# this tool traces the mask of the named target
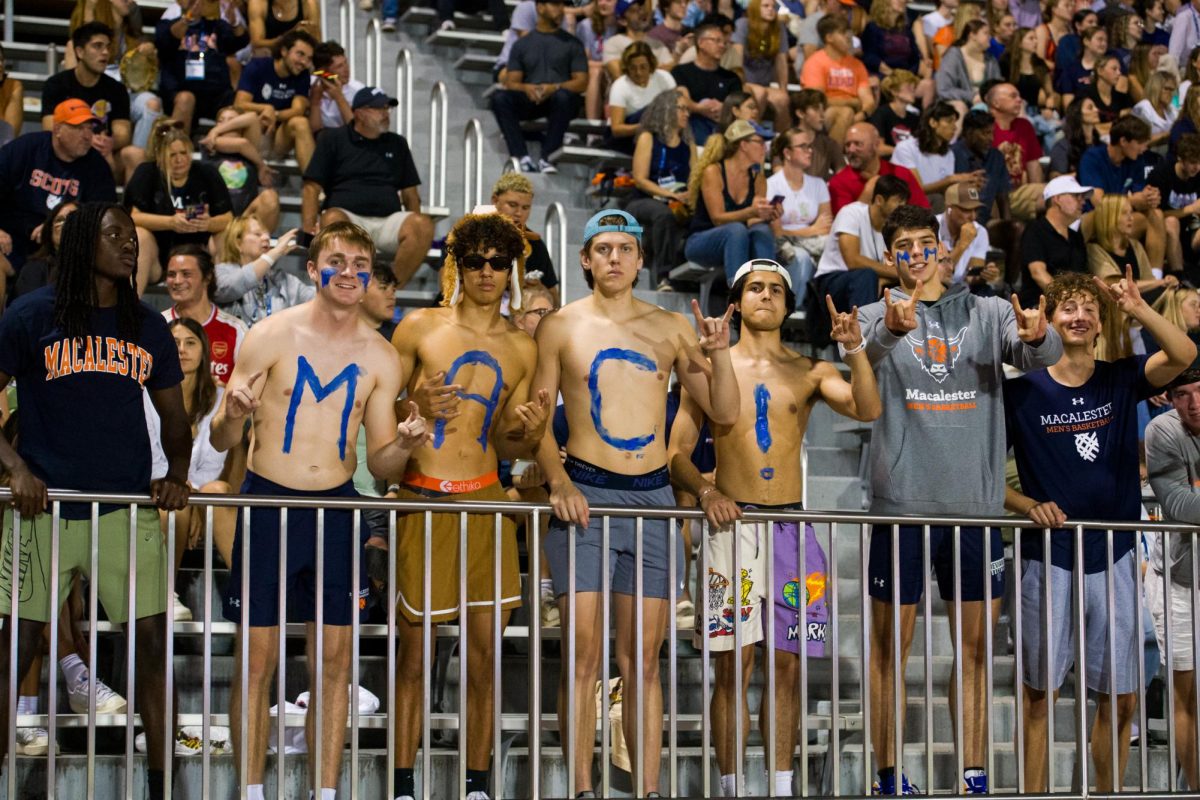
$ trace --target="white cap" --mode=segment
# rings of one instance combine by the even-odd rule
[[[1043,196],[1046,201],[1056,196],[1064,194],[1083,194],[1091,192],[1094,187],[1084,186],[1078,183],[1074,175],[1063,175],[1053,179],[1046,184],[1043,190]]]
[[[789,289],[794,290],[791,276],[783,266],[773,260],[758,258],[745,262],[736,272],[730,285],[736,284],[740,279],[750,272],[754,271],[773,272],[780,274]]]

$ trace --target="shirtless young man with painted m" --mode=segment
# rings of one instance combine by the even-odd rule
[[[585,225],[581,265],[592,294],[544,318],[537,331],[538,361],[533,387],[551,398],[561,391],[570,431],[566,462],[562,464],[553,435],[547,434],[540,443],[537,460],[548,481],[554,516],[544,547],[560,605],[563,630],[575,630],[575,685],[563,667],[558,702],[561,737],[573,744],[574,793],[591,792],[595,723],[595,684],[600,672],[602,629],[602,521],[589,515],[589,506],[674,506],[667,473],[666,398],[672,369],[709,418],[722,425],[733,424],[738,416],[738,389],[729,356],[728,312],[723,318],[705,318],[693,302],[700,339],[684,317],[636,299],[632,291],[643,263],[640,224],[625,211],[603,210]],[[645,770],[637,795],[656,794],[661,753],[662,697],[658,654],[666,632],[670,600],[669,559],[683,560],[678,546],[669,552],[666,520],[643,521],[642,651],[636,653],[635,596],[637,569],[634,518],[609,519],[609,548],[616,657],[623,680],[624,733],[631,754],[643,741]],[[568,533],[575,535],[575,619],[570,619]],[[644,702],[644,740],[636,729],[638,702]],[[568,693],[573,691],[574,719],[567,719]],[[635,659],[641,659],[644,688],[638,685]]]
[[[401,473],[411,453],[428,440],[425,424],[412,404],[409,418],[397,426],[395,406],[402,379],[397,353],[359,316],[358,307],[370,278],[375,248],[366,232],[351,223],[335,223],[320,230],[310,247],[309,276],[319,288],[313,300],[278,313],[255,325],[246,336],[210,436],[216,449],[226,451],[240,441],[249,422],[251,443],[243,494],[306,497],[357,497],[351,480],[356,466],[355,443],[361,424],[366,428],[368,465],[373,475],[384,479]],[[315,665],[316,609],[316,510],[290,509],[288,514],[286,579],[291,620],[308,623],[309,680],[323,678],[320,787],[315,787],[321,800],[332,800],[339,779],[348,708],[352,618],[366,592],[363,558],[359,575],[351,574],[353,512],[324,512],[323,661]],[[241,776],[251,800],[261,800],[268,730],[268,698],[278,659],[279,510],[272,508],[251,509],[250,561],[242,564],[242,523],[240,515],[224,612],[225,619],[240,624],[243,603],[249,603],[249,629],[238,629],[238,652],[244,635],[249,637],[250,665],[236,664],[231,686],[239,686],[241,669],[249,670],[247,707],[242,708],[240,691],[231,692],[230,713],[234,752],[240,752],[240,717],[248,715],[248,772]],[[315,752],[314,714],[309,714],[305,731],[310,754]],[[249,598],[241,597],[242,569],[252,573]]]
[[[851,378],[848,383],[832,364],[803,356],[782,344],[779,334],[784,320],[794,311],[796,299],[787,270],[773,260],[757,259],[745,263],[735,274],[730,296],[736,310],[731,322],[741,335],[729,356],[739,380],[741,414],[733,426],[712,426],[717,462],[716,485],[703,477],[690,459],[705,417],[692,395],[684,391],[670,441],[671,479],[676,486],[698,497],[710,523],[707,570],[700,583],[704,604],[698,615],[701,635],[708,635],[716,670],[712,708],[714,742],[724,796],[736,796],[735,693],[741,691],[742,747],[749,732],[750,715],[747,695],[754,664],[754,646],[768,635],[764,614],[775,614],[774,640],[766,645],[775,650],[775,727],[769,730],[765,706],[759,710],[764,740],[774,739],[776,770],[771,778],[776,796],[793,796],[791,760],[797,744],[799,653],[802,640],[810,657],[824,655],[828,612],[825,595],[826,559],[811,525],[805,525],[805,564],[799,564],[799,530],[795,522],[776,522],[772,527],[773,563],[766,562],[766,523],[745,523],[740,526],[738,570],[733,569],[734,524],[743,510],[803,510],[803,477],[800,456],[809,415],[819,399],[839,413],[861,421],[873,421],[881,412],[881,403],[873,371],[866,356],[856,310],[840,314],[826,297],[833,323],[831,337],[843,347]],[[742,684],[739,690],[735,680],[734,596],[740,597]],[[767,598],[767,569],[773,570],[772,597]]]
[[[418,310],[405,316],[392,337],[408,387],[408,394],[424,416],[434,420],[432,444],[413,453],[398,492],[399,499],[496,502],[509,499],[497,476],[498,460],[529,456],[545,431],[549,402],[546,392],[528,402],[536,363],[536,347],[530,336],[500,315],[503,292],[511,288],[510,309],[520,311],[525,241],[520,229],[503,215],[484,212],[463,216],[447,236],[447,256],[442,277],[444,307]],[[401,519],[397,535],[397,560],[399,663],[396,676],[396,767],[393,797],[415,798],[414,764],[420,740],[423,618],[427,612],[435,624],[458,617],[466,627],[468,666],[466,796],[469,800],[487,800],[493,705],[493,614],[500,613],[502,629],[522,599],[514,521],[503,517],[501,536],[501,591],[498,610],[494,593],[495,523],[492,513],[467,516],[468,553],[460,553],[460,516],[456,513],[431,515],[431,606],[426,610],[424,588],[425,514],[410,514]],[[466,616],[459,593],[460,562],[467,558]]]

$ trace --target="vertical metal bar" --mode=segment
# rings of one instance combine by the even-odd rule
[[[984,527],[982,533],[984,540],[984,560],[985,568],[984,581],[985,603],[985,660],[984,664],[985,678],[985,725],[986,729],[985,748],[985,760],[987,773],[990,779],[996,781],[993,744],[994,739],[993,720],[993,659],[994,655],[993,638],[994,631],[992,605],[994,600],[992,586],[993,555],[991,545],[991,528]],[[1003,563],[1003,552],[1001,552],[1001,563]]]
[[[502,646],[501,607],[501,563],[502,541],[502,516],[497,511],[494,515],[494,602],[492,618],[493,622],[493,657],[491,666],[493,675],[493,765],[492,776],[493,788],[492,799],[501,800],[503,784],[503,761],[499,758],[502,751],[501,713],[502,709],[502,696],[501,655]]]
[[[99,505],[93,502],[92,509],[90,549],[89,594],[89,657],[88,661],[89,681],[87,752],[88,797],[95,797],[96,720],[96,702],[97,674],[96,667],[98,600],[98,549],[99,527]],[[127,713],[134,713],[133,703],[134,698],[130,697],[127,701]]]
[[[8,706],[11,723],[7,732],[8,746],[7,798],[16,798],[17,745],[16,740],[17,726],[15,722],[17,716],[18,684],[23,676],[18,674],[18,641],[19,614],[20,552],[21,548],[20,529],[21,515],[14,504],[12,508],[12,553],[10,595],[10,613],[8,634],[10,639],[9,667]],[[93,796],[94,778],[94,755],[89,748],[88,779],[89,796]],[[6,29],[11,27],[11,3],[6,8]],[[93,524],[93,540],[95,528]],[[94,621],[91,626],[94,631]]]
[[[765,580],[766,587],[762,612],[764,631],[763,651],[765,660],[766,693],[759,704],[760,716],[766,713],[766,724],[760,718],[760,728],[767,732],[764,740],[768,798],[775,796],[774,776],[779,767],[776,756],[776,745],[779,735],[775,708],[776,663],[774,599],[775,600],[773,545],[775,521],[769,518],[766,522],[765,554],[762,563],[766,564],[765,575],[759,578]],[[805,650],[804,620],[802,615],[798,629],[799,648]],[[798,538],[800,542],[800,553],[804,552],[802,531]],[[798,602],[798,611],[803,613],[803,605]],[[802,569],[797,571],[797,575],[804,576]],[[790,771],[791,757],[786,764]],[[804,523],[800,521],[799,526],[803,528]],[[802,592],[797,597],[804,598]],[[801,557],[800,564],[804,563]]]
[[[366,51],[365,56],[365,71],[367,85],[378,86],[380,82],[382,62],[382,34],[379,19],[372,16],[368,21],[365,36]]]
[[[870,792],[872,786],[871,769],[872,738],[871,734],[870,669],[872,614],[869,590],[869,528],[867,524],[859,524],[860,602],[860,637],[861,661],[859,671],[863,726],[863,794]],[[801,737],[801,765],[807,765],[808,747],[806,735]],[[802,795],[808,797],[807,766],[801,769]],[[807,682],[807,659],[802,655],[801,665],[802,677],[802,688]],[[830,550],[828,561],[836,561],[836,553]],[[835,652],[829,652],[831,660],[836,660],[839,655]],[[806,711],[802,705],[801,720],[806,719]],[[830,523],[831,539],[834,528],[837,523]],[[802,721],[801,731],[806,733],[807,727]],[[826,634],[833,626],[831,617]]]
[[[931,574],[932,568],[930,532],[929,526],[924,526],[922,539],[923,625],[924,686],[926,707],[925,714],[925,752],[927,791],[933,791],[934,761],[934,744],[932,711],[933,705],[933,690],[932,631],[933,627],[932,606],[932,591]]]
[[[729,538],[732,555],[732,566],[730,578],[732,592],[731,597],[733,614],[732,618],[734,637],[732,657],[733,679],[733,687],[732,691],[733,705],[732,723],[734,738],[734,756],[733,760],[735,796],[742,796],[745,790],[743,772],[743,756],[744,736],[742,728],[742,718],[743,712],[741,651],[743,638],[741,617],[742,613],[741,568],[741,547],[743,532],[743,522],[736,520]]]
[[[5,0],[4,7],[4,24],[3,22],[4,41],[9,42],[14,41],[13,27],[14,7],[13,0]],[[15,731],[12,736],[15,740]],[[15,779],[10,776],[10,781]]]
[[[566,749],[565,758],[567,773],[568,796],[576,795],[575,753],[579,745],[575,731],[576,707],[576,621],[576,525],[569,523],[566,531],[568,555],[567,581],[568,585],[567,605],[568,615],[567,620],[560,621],[560,635],[566,638],[567,662],[567,712],[564,720],[559,709],[560,729],[565,728]],[[607,629],[603,628],[601,634],[606,639]],[[607,567],[607,558],[603,563]]]
[[[463,163],[464,175],[463,214],[470,213],[474,206],[482,202],[483,189],[482,184],[482,160],[483,132],[481,122],[476,118],[472,118],[465,126],[463,147],[464,159]]]
[[[49,583],[51,626],[49,640],[49,678],[47,682],[48,708],[47,798],[56,798],[57,718],[58,684],[56,672],[59,661],[58,640],[59,609],[62,603],[58,589],[58,580],[60,559],[61,510],[59,501],[54,501],[51,505],[50,575],[52,577]],[[10,772],[15,772],[15,758],[11,763]]]
[[[447,122],[446,118],[448,109],[446,88],[444,83],[436,81],[431,89],[429,115],[429,171],[431,184],[429,202],[433,207],[444,206],[445,176],[447,167],[446,158],[447,153],[445,136]]]
[[[1191,536],[1192,569],[1193,583],[1190,591],[1193,643],[1193,698],[1200,698],[1200,670],[1195,669],[1196,654],[1200,649],[1200,618],[1196,585],[1196,576],[1200,576],[1200,552],[1197,548],[1197,531],[1194,529],[1184,535]],[[1200,715],[1197,714],[1194,744],[1197,749],[1193,753],[1193,758],[1200,759]],[[1194,792],[1200,791],[1200,787],[1188,787]],[[1171,672],[1171,665],[1169,657],[1167,672]],[[1175,763],[1172,759],[1171,764]]]
[[[241,708],[240,721],[239,771],[240,781],[239,797],[246,800],[248,793],[248,736],[249,639],[250,635],[249,614],[250,607],[249,596],[251,518],[251,508],[245,505],[242,509],[242,553],[241,562],[242,568],[240,594],[240,651],[241,667],[239,671]],[[285,620],[281,606],[277,620],[280,638],[285,635]],[[277,749],[282,751],[284,739],[281,735],[277,743]],[[279,711],[281,717],[285,710],[281,705]]]
[[[1075,711],[1076,733],[1076,761],[1080,778],[1081,791],[1090,786],[1089,774],[1087,726],[1087,693],[1086,678],[1087,674],[1086,653],[1086,617],[1084,603],[1083,536],[1083,528],[1076,524],[1074,540],[1074,569],[1072,574],[1074,581],[1074,603],[1077,627],[1075,672],[1076,676],[1076,698]]]
[[[892,638],[893,726],[894,792],[898,797],[903,791],[903,727],[901,723],[903,716],[903,671],[901,665],[902,650],[901,645],[901,593],[899,557],[900,543],[900,526],[894,523],[891,527],[892,543]],[[932,785],[927,789],[932,792]]]
[[[1122,785],[1118,770],[1118,745],[1117,741],[1118,725],[1116,680],[1115,675],[1115,638],[1113,634],[1113,627],[1115,604],[1114,567],[1114,533],[1109,527],[1106,531],[1106,629],[1107,651],[1106,655],[1109,669],[1109,678],[1108,695],[1110,718],[1110,731],[1111,791],[1115,793],[1121,791]],[[1130,609],[1140,618],[1141,606],[1140,599],[1135,609]],[[1139,639],[1137,643],[1139,647],[1143,644]]]
[[[600,633],[601,637],[601,693],[602,701],[600,709],[601,753],[601,797],[608,797],[611,791],[610,754],[611,737],[610,724],[611,698],[609,689],[610,679],[609,667],[611,658],[609,638],[612,627],[610,598],[611,594],[610,557],[610,517],[604,516],[602,522],[602,562],[601,603],[602,613]],[[587,747],[594,749],[594,738],[595,734],[594,730],[588,732]],[[623,720],[629,706],[624,701],[625,693],[622,697]]]
[[[1052,671],[1052,659],[1050,654],[1054,652],[1054,633],[1052,625],[1051,534],[1049,527],[1043,530],[1043,562],[1042,579],[1043,583],[1042,628],[1045,635],[1045,642],[1042,652],[1042,659],[1045,666],[1045,679],[1043,685],[1045,692],[1047,736],[1047,745],[1046,792],[1054,794],[1055,764],[1055,726],[1054,722],[1055,708],[1055,694],[1059,687],[1053,685],[1056,678]]]
[[[1148,791],[1148,758],[1149,732],[1147,725],[1146,692],[1146,670],[1145,657],[1137,658],[1138,678],[1137,688],[1138,696],[1138,723],[1142,738],[1139,744],[1140,780],[1140,790],[1144,793]],[[1136,558],[1134,568],[1135,588],[1135,595],[1138,600],[1136,624],[1136,642],[1144,643],[1143,612],[1145,600],[1141,565]],[[1144,544],[1146,533],[1137,536]]]
[[[164,789],[169,795],[173,782],[173,760],[175,736],[174,691],[174,674],[173,670],[174,640],[173,601],[175,593],[175,577],[174,560],[177,514],[171,510],[168,514],[167,549],[166,554],[167,567],[166,602],[167,612],[165,616],[166,636],[164,660],[164,723],[163,740],[164,754],[163,771]],[[129,626],[131,640],[136,620],[135,609],[131,605],[129,616]],[[131,529],[136,532],[137,509],[135,504],[131,509]],[[136,561],[130,561],[131,591],[135,573]],[[133,705],[127,705],[127,721],[132,718]],[[129,668],[132,676],[134,667],[131,661]],[[128,738],[132,739],[132,728],[128,732]],[[130,783],[133,772],[129,771]]]
[[[668,522],[668,538],[667,542],[669,583],[668,630],[668,704],[669,796],[679,797],[677,729],[678,718],[677,707],[678,700],[677,647],[677,617],[676,613],[679,584],[678,567],[676,555],[676,520],[673,516]]]
[[[127,547],[127,582],[126,660],[127,664],[126,689],[127,704],[125,718],[124,763],[124,797],[128,800],[133,800],[134,766],[134,733],[136,663],[136,569],[137,519],[135,507],[131,506],[129,517]],[[168,603],[167,630],[171,631],[173,627],[172,603]],[[172,533],[174,512],[171,512],[168,521],[168,534]],[[168,542],[168,552],[173,553],[172,542]],[[146,729],[147,744],[152,732]],[[57,578],[50,582],[56,586]],[[55,620],[59,615],[52,613]],[[55,674],[52,667],[50,674]],[[173,596],[168,592],[168,598]],[[174,752],[172,747],[168,752]]]
[[[388,510],[388,556],[386,597],[387,601],[387,667],[386,705],[385,712],[387,716],[386,735],[386,760],[384,770],[384,782],[387,798],[394,798],[396,794],[393,769],[396,755],[395,727],[392,723],[396,716],[396,699],[397,613],[396,555],[397,551],[397,510],[393,508]]]
[[[961,529],[960,525],[955,525],[952,532],[953,538],[953,557],[954,599],[955,622],[953,631],[955,655],[954,662],[954,676],[956,709],[955,732],[955,749],[957,794],[963,794],[965,785],[962,779],[965,768],[964,761],[963,696],[962,621]],[[929,791],[934,789],[930,784]]]
[[[1023,704],[1025,691],[1023,665],[1022,621],[1023,608],[1021,544],[1025,529],[1019,527],[1014,530],[1014,619],[1014,673],[1013,682],[1014,690],[1017,778],[1018,794],[1024,794],[1027,790],[1025,780],[1025,728]]]
[[[828,550],[829,582],[827,591],[830,623],[827,628],[827,646],[831,656],[831,709],[830,728],[831,732],[830,753],[841,753],[840,740],[840,665],[838,641],[839,627],[837,623],[839,602],[838,595],[838,573],[834,531],[835,526],[831,524],[829,528],[829,545]],[[833,796],[840,796],[840,770],[836,768],[833,771]],[[801,771],[807,772],[808,766],[804,764]]]
[[[466,726],[468,703],[468,628],[473,627],[469,621],[468,590],[468,529],[469,521],[466,513],[459,514],[459,567],[458,605],[459,613],[458,646],[459,686],[457,731],[458,751],[458,761],[456,775],[457,797],[466,797],[467,732]]]
[[[202,720],[201,724],[203,745],[201,757],[201,785],[206,787],[211,786],[211,754],[212,672],[212,633],[213,545],[214,507],[209,504],[204,506],[205,518],[204,543],[202,634]]]
[[[310,677],[310,682],[315,684],[309,696],[315,704],[315,715],[311,763],[314,787],[319,790],[323,786],[322,763],[324,748],[324,727],[323,702],[326,689],[323,671],[324,646],[323,637],[324,616],[325,508],[320,506],[316,511],[316,570],[315,655],[314,662],[319,675]],[[345,720],[330,720],[331,724],[341,724],[344,728]],[[334,687],[333,691],[346,691],[340,687]]]
[[[1170,575],[1172,562],[1171,549],[1172,535],[1164,533],[1162,542],[1163,562],[1162,584],[1164,615],[1164,645],[1167,652],[1167,666],[1165,670],[1166,688],[1165,717],[1168,741],[1168,788],[1171,793],[1178,791],[1177,747],[1174,717],[1174,711],[1177,700],[1174,684],[1174,671],[1172,662],[1173,646],[1172,642],[1173,616],[1170,599],[1171,579]],[[1200,639],[1193,642],[1194,647]],[[1193,585],[1193,596],[1196,591]],[[1195,581],[1196,572],[1192,576]]]
[[[530,765],[529,784],[531,797],[541,797],[541,700],[542,682],[541,665],[542,661],[540,599],[541,554],[542,542],[540,523],[541,509],[534,508],[531,519],[532,529],[531,544],[528,555],[530,595],[531,599],[529,660],[530,674],[530,687],[529,745]],[[568,792],[572,793],[573,787],[568,787]]]
[[[353,600],[351,608],[351,693],[349,701],[350,722],[351,726],[350,737],[350,800],[359,800],[359,716],[358,689],[360,685],[360,617],[358,601],[360,573],[361,545],[361,512],[356,510],[352,512],[351,561],[351,587]],[[377,18],[372,18],[370,23],[377,23]]]
[[[357,46],[354,32],[355,22],[355,16],[350,0],[340,0],[339,5],[340,39],[346,49],[347,58],[352,70],[357,69],[356,52]]]
[[[287,602],[288,524],[288,510],[286,506],[279,508],[279,560],[278,564],[277,609],[278,634],[277,641],[277,677],[276,758],[277,794],[282,794],[286,785],[286,720],[287,696],[286,692],[287,652],[287,617],[286,606]]]
[[[706,517],[700,515],[694,528],[699,530],[700,549],[697,570],[700,599],[698,604],[699,625],[701,648],[701,665],[700,669],[702,686],[701,711],[702,797],[711,797],[711,718],[709,670],[710,666],[710,636],[707,619],[707,608],[709,587],[708,568],[711,544],[708,532],[708,522]]]
[[[394,132],[402,135],[411,147],[412,137],[413,106],[412,101],[413,92],[412,65],[411,53],[407,48],[403,48],[397,53],[395,63],[396,94],[399,104],[393,128]]]
[[[547,249],[556,265],[559,273],[559,292],[562,303],[566,303],[568,299],[567,284],[567,274],[571,271],[564,268],[567,262],[567,217],[565,209],[561,203],[555,201],[548,205],[545,213],[543,231]],[[517,171],[521,170],[518,163]]]
[[[431,708],[432,698],[431,683],[432,637],[431,553],[432,515],[428,509],[424,513],[423,552],[423,602],[424,614],[422,622],[422,724],[421,757],[422,770],[421,789],[423,800],[431,800]]]

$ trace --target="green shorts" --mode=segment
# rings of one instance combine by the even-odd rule
[[[58,603],[65,602],[74,571],[89,577],[91,566],[90,519],[60,521],[58,576],[50,574],[51,560],[52,515],[45,513],[31,520],[21,519],[19,618],[46,622],[50,620],[50,582],[53,576],[58,581]],[[128,600],[130,511],[125,508],[99,515],[98,575],[96,579],[97,594],[110,621],[123,624],[128,618]],[[167,558],[157,509],[140,507],[137,512],[136,583],[136,619],[166,612]],[[12,512],[6,516],[0,553],[0,614],[10,614],[12,559]]]

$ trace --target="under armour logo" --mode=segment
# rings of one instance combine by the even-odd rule
[[[881,578],[876,578],[872,580],[874,585],[881,588],[885,586],[885,581]]]
[[[942,327],[939,322],[933,320],[929,320],[926,322],[926,326],[931,329],[941,329]]]
[[[1072,405],[1083,405],[1085,401],[1081,396],[1076,398],[1072,398]]]
[[[236,598],[232,598],[228,601],[232,607],[239,608],[240,606],[240,599]]]
[[[1076,434],[1075,439],[1075,443],[1077,451],[1080,457],[1089,462],[1094,462],[1100,450],[1098,435],[1094,432]]]

